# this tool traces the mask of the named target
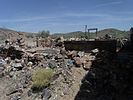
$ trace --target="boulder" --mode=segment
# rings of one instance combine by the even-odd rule
[[[80,58],[84,56],[84,52],[79,51],[78,54],[78,55]]]
[[[21,70],[23,67],[21,63],[12,63],[12,65],[11,66],[19,70]]]
[[[80,58],[79,57],[75,57],[74,59],[74,63],[76,67],[81,67],[82,63]]]
[[[75,56],[76,58],[78,54],[77,51],[69,51],[67,54],[68,58],[73,59]]]
[[[57,64],[55,60],[50,60],[48,63],[48,67],[52,69],[56,68],[57,66]]]
[[[42,92],[41,96],[42,100],[49,100],[50,96],[51,98],[51,93],[49,89],[44,89]]]

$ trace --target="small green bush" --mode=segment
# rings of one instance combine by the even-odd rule
[[[32,76],[33,86],[32,84],[32,89],[36,90],[40,90],[44,88],[45,87],[46,87],[50,84],[51,80],[54,75],[54,71],[51,69],[39,69],[35,71]]]

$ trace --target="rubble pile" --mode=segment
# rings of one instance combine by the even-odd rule
[[[62,36],[56,39],[49,38],[36,38],[35,43],[26,44],[23,38],[19,37],[15,42],[15,39],[11,40],[6,40],[4,45],[0,45],[0,100],[75,100],[133,100],[133,86],[132,88],[133,81],[133,66],[132,68],[133,60],[133,39],[131,35],[131,41],[126,42],[124,46],[120,51],[116,53],[116,42],[109,41],[102,41],[101,44],[103,45],[96,46],[92,48],[88,45],[84,45],[85,49],[79,49],[83,51],[74,51],[84,46],[78,43],[83,42],[78,39],[70,39],[68,47],[71,47],[71,43],[75,41],[79,44],[73,46],[77,49],[67,49],[65,43],[66,42]],[[106,40],[110,40],[110,37],[106,36]],[[92,40],[94,44],[100,42]],[[109,42],[109,44],[104,45],[104,42]],[[103,46],[105,48],[99,48]],[[27,43],[29,42],[27,38]]]
[[[2,95],[0,99],[5,100],[64,100],[73,100],[75,96],[75,100],[133,100],[133,90],[132,86],[133,80],[132,75],[133,71],[132,67],[133,61],[133,54],[131,53],[120,52],[115,54],[108,51],[96,49],[92,50],[91,53],[86,53],[82,51],[66,51],[64,45],[63,38],[59,38],[52,42],[46,41],[44,46],[38,47],[33,48],[23,47],[20,42],[15,43],[15,45],[9,44],[11,43],[6,42],[5,45],[0,46],[0,86],[1,84],[0,91],[0,95]],[[54,73],[49,85],[38,91],[34,91],[32,88],[33,82],[32,78],[33,74],[38,68],[43,69],[51,69]],[[81,84],[80,82],[81,78],[82,79]],[[79,87],[80,89],[78,93]],[[82,78],[85,75],[83,79]]]
[[[3,95],[0,99],[9,100],[49,100],[47,99],[54,100],[60,100],[61,97],[65,95],[69,95],[69,92],[71,88],[71,86],[75,84],[74,81],[76,80],[74,80],[76,76],[73,75],[73,70],[72,72],[73,67],[82,68],[82,67],[87,70],[90,68],[91,63],[95,58],[95,56],[91,56],[89,53],[85,53],[80,51],[66,51],[64,47],[63,46],[63,42],[62,38],[55,41],[55,42],[54,46],[50,47],[44,47],[43,49],[37,48],[35,48],[29,49],[18,44],[12,45],[7,43],[4,45],[0,47],[0,80],[5,80],[0,82],[0,85],[3,86],[0,91],[0,94]],[[41,91],[37,92],[32,90],[31,85],[32,87],[32,78],[33,72],[38,68],[49,69],[53,70],[55,74],[50,85],[46,88],[45,88]]]
[[[123,52],[117,53],[118,54],[114,57],[112,57],[112,55],[110,52],[106,51],[101,51],[96,55],[96,59],[94,60],[90,69],[87,75],[83,78],[81,88],[80,86],[80,90],[75,98],[75,100],[132,100],[133,98],[133,87],[132,89],[133,80],[132,75],[133,77],[133,70],[132,66],[133,62],[133,55],[126,53]]]

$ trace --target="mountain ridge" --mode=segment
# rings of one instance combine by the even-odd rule
[[[123,37],[127,37],[129,33],[129,31],[123,31],[118,29],[112,28],[105,28],[107,29],[103,29],[99,31],[98,30],[97,36],[101,37],[99,36],[105,36],[107,34],[112,35],[119,38]],[[27,35],[32,35],[35,33],[23,32],[17,31],[10,29],[4,28],[0,28],[0,39],[5,39],[11,37],[18,37],[20,35],[24,35],[29,36]],[[62,33],[58,33],[52,34],[50,35],[54,37],[58,37],[62,36],[66,38],[71,38],[72,37],[76,38],[77,37],[81,38],[85,36],[86,35],[91,35],[91,37],[95,37],[96,36],[94,32],[91,32],[90,34],[80,31],[76,31],[74,32]],[[36,32],[35,34],[37,34]]]
[[[103,29],[97,32],[97,36],[99,37],[102,37],[106,35],[106,34],[111,35],[118,38],[127,37],[128,37],[129,31],[123,31],[118,29],[112,28],[106,28],[108,29]],[[60,36],[64,36],[65,38],[76,37],[84,37],[86,35],[93,37],[95,37],[96,36],[95,32],[93,32],[87,33],[89,32],[86,33],[81,31],[78,31],[74,32],[65,33],[61,34],[63,33],[53,34],[53,36],[58,36],[56,37]]]

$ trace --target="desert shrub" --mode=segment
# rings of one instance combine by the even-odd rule
[[[48,31],[42,30],[44,31],[40,31],[37,35],[37,37],[41,37],[44,38],[48,37],[50,34],[50,32]]]
[[[46,69],[40,68],[42,69],[38,69],[33,73],[32,78],[33,83],[32,88],[34,90],[39,90],[43,89],[43,88],[48,86],[50,84],[51,80],[54,75],[54,71],[51,69]]]

